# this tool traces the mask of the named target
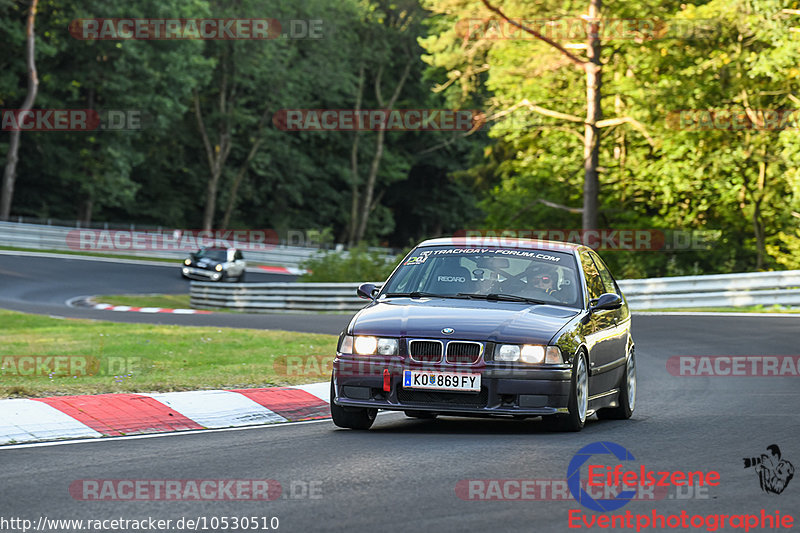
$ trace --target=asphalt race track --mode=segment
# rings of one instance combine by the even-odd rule
[[[139,264],[77,258],[22,256],[2,253],[0,257],[0,307],[25,312],[75,318],[83,318],[127,322],[268,329],[338,334],[346,324],[348,317],[343,315],[332,315],[215,313],[203,315],[147,314],[131,312],[117,312],[67,306],[66,302],[74,297],[108,294],[137,294],[151,293],[172,294],[189,293],[189,281],[180,277],[178,264]],[[248,282],[286,282],[295,280],[295,276],[248,271]]]
[[[590,529],[578,518],[569,529],[570,510],[580,511],[587,520],[600,516],[569,497],[555,496],[556,501],[521,500],[519,489],[506,495],[513,501],[468,501],[468,493],[455,490],[472,480],[537,480],[543,486],[554,486],[549,480],[565,480],[570,459],[584,446],[601,440],[622,444],[635,458],[624,465],[638,472],[641,464],[649,471],[719,472],[720,484],[699,490],[670,487],[655,500],[632,501],[610,514],[679,515],[683,509],[691,515],[784,514],[800,519],[800,471],[780,495],[764,493],[753,468],[743,468],[743,458],[760,457],[771,444],[779,444],[784,459],[800,468],[800,377],[684,377],[667,372],[667,358],[683,355],[796,355],[800,317],[633,316],[640,390],[636,410],[630,421],[598,421],[593,417],[581,433],[557,434],[545,432],[538,421],[447,419],[416,421],[394,413],[379,416],[372,430],[365,432],[336,429],[330,421],[258,427],[250,429],[0,449],[0,514],[1,518],[47,519],[173,519],[217,519],[249,516],[279,519],[279,531],[489,531],[609,531],[596,526]],[[84,480],[277,480],[283,488],[282,496],[273,501],[80,501],[69,493],[71,483]],[[52,265],[32,262],[21,275],[17,263],[2,256],[3,285],[1,305],[57,290],[58,281],[37,278]],[[174,269],[168,271],[162,286],[151,281],[147,291],[180,288]],[[120,270],[120,279],[140,278],[145,281],[149,269]],[[94,275],[84,274],[73,290],[85,293]],[[18,287],[29,280],[27,272],[43,285],[40,291]],[[598,463],[614,466],[620,461],[596,455]],[[473,496],[492,495],[487,482]],[[56,301],[68,292],[66,288],[48,304],[63,311]],[[80,265],[70,265],[62,270],[74,272]],[[640,531],[662,531],[661,526]]]
[[[428,421],[408,420],[401,414],[381,415],[370,432],[338,430],[329,421],[272,426],[242,430],[1,450],[0,515],[8,517],[90,518],[165,519],[246,516],[279,517],[281,531],[568,531],[568,512],[576,508],[593,515],[574,501],[463,501],[454,490],[461,480],[511,479],[564,480],[570,458],[583,446],[596,441],[613,441],[625,447],[636,457],[632,465],[658,471],[718,471],[722,483],[693,499],[680,499],[672,487],[661,501],[632,501],[618,512],[679,514],[681,510],[704,515],[767,511],[799,514],[800,479],[795,476],[781,495],[763,493],[753,469],[743,469],[742,457],[760,456],[768,445],[778,443],[785,459],[800,467],[800,389],[797,377],[676,377],[666,371],[666,358],[676,355],[796,353],[797,320],[792,318],[645,317],[635,318],[640,392],[636,411],[631,421],[590,421],[580,434],[553,434],[544,432],[537,421],[477,420],[450,418]],[[270,502],[76,501],[67,490],[73,481],[87,479],[256,479],[274,479],[298,499],[282,498]]]

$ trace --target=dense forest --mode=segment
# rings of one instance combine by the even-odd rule
[[[703,236],[703,245],[688,249],[605,253],[620,277],[800,268],[800,3],[765,0],[716,0],[694,4],[672,1],[618,1],[605,6],[598,0],[272,0],[143,0],[132,3],[103,0],[37,0],[34,23],[37,87],[34,109],[94,109],[107,121],[108,113],[134,112],[138,121],[118,131],[110,127],[87,131],[22,131],[9,217],[49,218],[187,228],[274,228],[279,234],[306,229],[337,243],[405,247],[420,239],[474,230],[646,229]],[[285,34],[267,39],[86,39],[74,34],[76,21],[99,18],[186,19],[276,19]],[[290,110],[377,110],[470,110],[474,123],[468,130],[294,131],[277,119]],[[0,108],[19,110],[29,93],[26,35],[33,1],[0,0]],[[12,132],[5,121],[0,136],[0,164],[5,167]]]

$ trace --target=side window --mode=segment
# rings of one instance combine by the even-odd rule
[[[234,258],[235,260],[239,260],[244,259],[243,256],[242,252],[239,250],[238,249],[235,253]]]
[[[595,299],[605,292],[604,284],[597,269],[594,262],[586,250],[580,252],[581,261],[587,284],[590,299]]]
[[[620,294],[612,275],[602,259],[595,253],[590,253],[591,257],[593,258],[603,283],[604,287],[604,292],[611,293]]]

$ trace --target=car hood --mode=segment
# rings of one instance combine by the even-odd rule
[[[196,266],[203,268],[212,268],[219,264],[223,263],[215,259],[207,258],[201,258],[196,261]]]
[[[409,298],[394,298],[374,303],[360,311],[351,322],[347,332],[354,334],[394,337],[446,338],[516,343],[547,343],[568,322],[580,312],[576,309],[552,305],[531,305],[513,302],[428,298],[413,299]],[[448,336],[442,333],[442,328],[454,328],[454,332]]]

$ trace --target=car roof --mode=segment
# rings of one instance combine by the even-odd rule
[[[574,252],[583,248],[584,245],[574,243],[533,239],[528,239],[512,237],[494,236],[489,237],[477,236],[475,237],[446,237],[426,240],[420,243],[417,247],[440,246],[457,246],[474,248],[476,247],[538,249],[543,250],[561,251]]]

